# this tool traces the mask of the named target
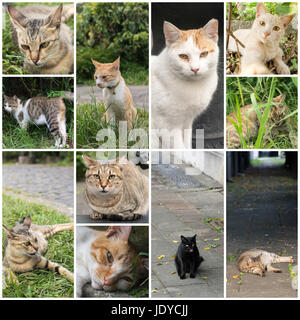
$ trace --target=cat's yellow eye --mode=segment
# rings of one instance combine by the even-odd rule
[[[200,56],[202,58],[207,57],[208,53],[208,51],[205,51],[201,53]]]
[[[105,75],[101,77],[103,78],[102,79],[104,80],[108,77]]]
[[[109,263],[112,263],[113,261],[113,257],[109,251],[107,253],[107,259]]]
[[[31,243],[29,241],[25,243],[25,246],[29,246]]]
[[[264,21],[260,21],[260,25],[263,26],[265,26],[265,22]]]
[[[111,179],[111,180],[115,178],[115,175],[111,175],[110,174],[109,179]]]
[[[280,27],[276,26],[274,26],[273,29],[275,31],[279,31],[280,29]]]
[[[101,177],[97,174],[92,175],[95,177],[93,178],[99,179]]]
[[[49,46],[50,42],[49,41],[42,43],[40,46],[40,48],[45,48]]]
[[[179,57],[184,60],[188,60],[188,55],[184,54],[179,54]]]
[[[22,49],[27,50],[29,50],[31,48],[27,45],[21,45]]]

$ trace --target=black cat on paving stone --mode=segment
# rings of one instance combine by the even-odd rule
[[[197,270],[200,265],[204,260],[200,255],[199,251],[196,244],[196,234],[192,237],[185,237],[181,235],[181,242],[177,250],[175,258],[175,265],[180,279],[186,279],[186,273],[190,273],[190,278],[195,278]]]

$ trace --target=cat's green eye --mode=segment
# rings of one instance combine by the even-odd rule
[[[25,243],[25,246],[29,246],[31,243],[29,241]]]
[[[265,22],[264,21],[260,21],[260,25],[263,26],[265,26]]]
[[[188,55],[184,54],[179,54],[179,57],[184,60],[188,60]]]
[[[27,45],[21,45],[22,49],[26,50],[30,50],[30,47]]]
[[[50,42],[49,41],[42,43],[40,46],[40,48],[45,48],[49,46]]]
[[[275,31],[279,31],[280,29],[280,27],[276,26],[274,26],[273,29]]]
[[[207,57],[208,53],[208,51],[205,51],[201,53],[200,56],[201,58],[206,57]]]
[[[109,179],[111,179],[111,180],[115,178],[115,175],[111,175],[110,174]]]
[[[109,263],[112,263],[113,261],[113,257],[109,251],[107,253],[107,258]]]
[[[101,177],[97,174],[92,175],[95,177],[93,178],[99,179]]]

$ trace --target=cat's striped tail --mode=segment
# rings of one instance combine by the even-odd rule
[[[59,273],[61,275],[65,276],[69,281],[74,282],[74,277],[73,273],[68,270],[62,266],[45,258],[46,257],[41,257],[41,258],[40,262],[35,266],[42,269],[46,269],[55,272]]]

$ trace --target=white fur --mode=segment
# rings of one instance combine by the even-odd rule
[[[159,56],[152,57],[151,81],[152,117],[152,147],[157,148],[157,145],[153,145],[153,141],[157,142],[160,134],[163,142],[169,140],[168,135],[170,132],[176,135],[173,148],[192,148],[192,124],[194,119],[207,108],[217,87],[218,80],[217,71],[217,67],[219,50],[217,46],[215,52],[209,53],[207,57],[200,58],[201,51],[194,43],[192,38],[188,38],[182,45],[170,48],[166,47]],[[179,54],[189,54],[189,61],[185,61],[180,58]],[[200,70],[196,73],[191,70],[195,68]],[[166,129],[164,134],[161,129]]]
[[[96,232],[91,229],[87,227],[78,227],[77,230],[77,243],[76,266],[77,271],[76,274],[76,296],[78,297],[82,296],[82,289],[85,284],[90,282],[93,288],[96,289],[108,291],[111,291],[111,287],[109,285],[105,285],[103,280],[98,277],[96,271],[98,267],[98,263],[90,253],[91,244],[98,236]],[[113,278],[118,278],[125,270],[123,265],[118,263],[114,260],[113,264],[111,267],[114,271]],[[128,290],[130,286],[128,282],[124,280],[120,279],[117,283],[117,289],[122,290]]]
[[[234,32],[234,35],[244,44],[245,48],[244,48],[239,45],[239,50],[242,56],[241,61],[241,69],[240,74],[248,75],[259,74],[272,74],[265,65],[268,61],[273,60],[276,70],[280,74],[290,74],[290,71],[288,67],[282,60],[283,52],[279,45],[281,39],[285,32],[287,20],[286,16],[282,17],[275,16],[265,12],[265,10],[261,3],[257,8],[257,16],[253,23],[251,29],[240,29]],[[237,51],[236,42],[231,36],[228,47],[229,51]],[[278,27],[280,28],[277,32],[272,28]],[[260,25],[260,22],[265,22],[264,26]]]

